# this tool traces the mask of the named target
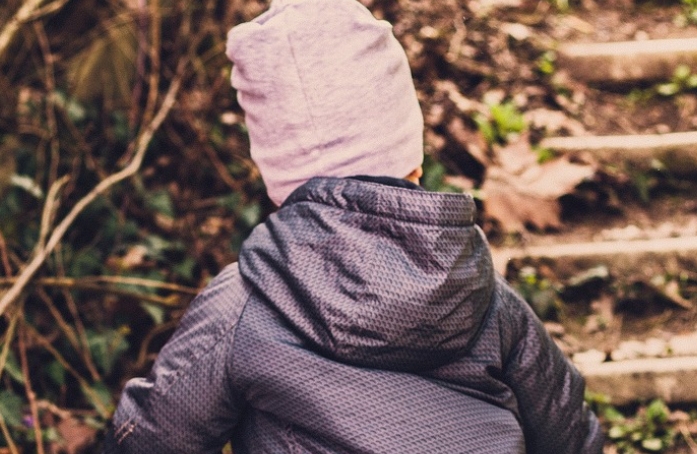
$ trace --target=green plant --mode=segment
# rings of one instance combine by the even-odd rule
[[[607,436],[617,446],[618,452],[628,454],[638,452],[661,452],[674,445],[675,439],[675,433],[668,422],[670,411],[664,402],[660,400],[654,400],[648,405],[640,409],[634,418],[626,418],[620,413],[610,407],[605,409],[604,418],[610,425]]]
[[[673,96],[682,92],[693,90],[697,87],[697,74],[693,73],[690,67],[684,64],[678,66],[675,70],[673,75],[669,82],[659,84],[655,87],[656,93],[657,93],[663,96]],[[689,0],[694,2],[697,8],[697,0]],[[692,13],[697,16],[697,9]]]
[[[558,297],[558,292],[552,282],[545,278],[540,276],[535,268],[530,266],[527,266],[520,269],[517,277],[514,282],[514,286],[542,320],[554,318],[559,312],[561,308],[561,303]]]
[[[684,25],[697,23],[697,0],[681,0],[681,4],[683,8],[683,13],[675,19],[677,23],[678,21],[678,25]]]
[[[447,170],[445,166],[429,155],[426,154],[423,165],[423,175],[420,181],[422,186],[429,191],[444,192],[463,192],[460,189],[446,182],[446,176]]]
[[[475,115],[473,119],[489,144],[500,143],[505,143],[511,140],[514,135],[524,131],[527,127],[527,124],[522,114],[512,102],[504,102],[489,105],[489,112],[485,115],[480,113]]]
[[[556,62],[556,53],[553,51],[545,51],[536,61],[536,65],[537,69],[541,74],[545,75],[549,75],[553,74],[556,68],[555,64]]]

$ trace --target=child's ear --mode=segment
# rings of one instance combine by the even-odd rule
[[[404,178],[406,180],[416,184],[419,184],[419,180],[423,175],[423,168],[421,165],[415,169],[408,175]]]

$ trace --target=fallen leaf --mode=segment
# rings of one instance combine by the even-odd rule
[[[533,152],[528,139],[528,134],[523,134],[517,140],[502,147],[494,147],[494,151],[496,155],[496,161],[503,172],[512,175],[520,175],[528,169],[538,167],[538,156]]]
[[[61,420],[57,425],[56,428],[62,440],[57,448],[57,452],[62,452],[66,454],[78,454],[88,452],[87,449],[94,444],[97,431],[93,428],[86,425],[76,418],[69,418]]]
[[[498,222],[504,232],[519,232],[530,226],[540,230],[561,228],[561,209],[558,198],[571,192],[578,184],[594,175],[596,169],[592,166],[576,164],[563,157],[538,165],[536,153],[532,150],[526,135],[522,135],[518,141],[496,150],[498,165],[490,166],[487,170],[486,179],[481,187],[484,198],[484,208],[486,216]]]

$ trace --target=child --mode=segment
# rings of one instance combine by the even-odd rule
[[[601,453],[602,437],[597,420],[584,404],[584,380],[556,347],[529,308],[494,271],[486,239],[474,222],[476,208],[470,195],[430,193],[416,185],[421,174],[423,121],[406,57],[386,22],[377,20],[355,0],[274,0],[268,12],[230,30],[227,53],[234,63],[232,80],[249,129],[252,156],[261,172],[271,199],[281,207],[244,242],[238,263],[227,266],[193,302],[175,334],[161,352],[149,377],[128,381],[105,444],[107,453],[215,453],[230,440],[236,453]]]

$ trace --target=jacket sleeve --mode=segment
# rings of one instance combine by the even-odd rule
[[[125,386],[104,444],[104,453],[219,453],[237,424],[243,405],[232,389],[230,375],[234,332],[248,296],[235,264],[229,266],[218,275],[204,291],[195,298],[181,321],[179,328],[161,351],[148,377],[131,379]]]
[[[603,436],[598,420],[584,401],[585,381],[577,370],[568,360],[550,337],[542,324],[526,302],[515,293],[499,275],[497,285],[497,295],[502,301],[502,316],[507,320],[501,326],[508,330],[503,367],[504,380],[515,394],[526,440],[527,452],[531,454],[543,453],[556,454],[593,454],[602,452]]]

